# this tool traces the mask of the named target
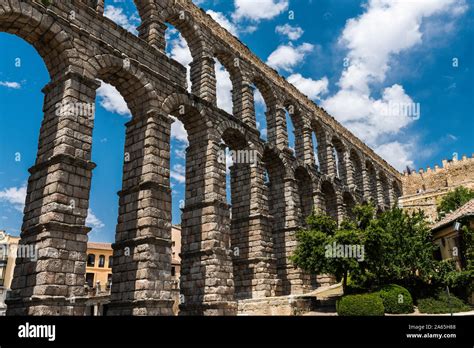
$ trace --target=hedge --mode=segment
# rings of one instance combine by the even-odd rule
[[[421,313],[439,314],[446,313],[452,313],[467,311],[472,309],[467,305],[460,299],[451,294],[450,294],[448,300],[448,295],[444,292],[440,292],[434,297],[432,297],[418,300],[418,308]]]
[[[385,309],[385,313],[397,314],[401,314],[412,313],[414,310],[412,297],[409,291],[405,288],[401,286],[395,284],[391,284],[383,287],[379,292],[381,298]]]
[[[343,316],[384,316],[384,308],[383,301],[377,293],[372,293],[370,294],[348,295],[341,298],[337,303],[337,311],[338,315]]]

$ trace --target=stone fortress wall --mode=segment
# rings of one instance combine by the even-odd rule
[[[446,159],[442,161],[442,166],[435,165],[433,169],[429,167],[409,174],[406,171],[402,177],[403,196],[399,200],[399,205],[409,212],[416,211],[420,209],[424,211],[429,221],[434,222],[438,219],[437,208],[437,204],[441,198],[456,187],[463,186],[474,190],[474,154],[470,158],[464,155],[461,159],[458,159],[456,154],[450,161]]]

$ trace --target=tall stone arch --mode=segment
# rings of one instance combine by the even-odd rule
[[[316,152],[317,154],[319,165],[319,170],[322,174],[329,175],[333,175],[333,168],[332,153],[332,147],[328,140],[327,132],[325,128],[321,122],[315,118],[311,118],[311,128],[316,138],[317,144]]]
[[[35,257],[19,257],[15,268],[11,296],[8,302],[8,315],[83,315],[85,307],[84,279],[85,269],[85,253],[88,228],[84,226],[88,207],[87,200],[91,174],[95,164],[91,162],[90,145],[87,129],[93,117],[93,99],[97,82],[82,75],[82,61],[76,58],[77,52],[69,35],[50,14],[44,13],[44,6],[37,3],[3,2],[0,7],[0,31],[16,35],[34,46],[47,67],[51,80],[42,90],[45,95],[43,109],[44,113],[40,133],[38,150],[35,164],[30,169],[20,244],[34,253]],[[74,113],[77,105],[80,112]]]
[[[358,153],[353,149],[350,150],[349,160],[351,164],[350,169],[348,176],[348,182],[349,186],[354,185],[356,189],[360,202],[362,200],[364,193],[364,170],[361,159]]]
[[[219,138],[215,132],[211,132],[206,121],[210,115],[211,110],[203,108],[198,109],[192,100],[186,95],[175,94],[168,97],[163,104],[162,110],[180,119],[188,131],[189,146],[186,151],[186,191],[185,204],[182,215],[182,238],[180,290],[184,301],[180,304],[181,315],[198,315],[207,314],[228,315],[235,314],[237,309],[234,297],[233,265],[229,250],[231,245],[230,220],[229,206],[226,201],[225,184],[225,164],[220,161],[222,148]]]

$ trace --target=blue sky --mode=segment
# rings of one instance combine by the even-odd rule
[[[399,170],[406,167],[419,168],[439,164],[454,153],[471,155],[474,151],[473,89],[474,65],[474,20],[472,4],[464,0],[431,0],[409,1],[363,0],[201,0],[196,2],[231,32],[236,35],[260,57],[317,103],[322,106]],[[34,163],[42,114],[42,87],[50,81],[46,68],[34,48],[20,38],[4,33],[0,33],[0,212],[0,228],[12,234],[19,234],[29,168]],[[93,228],[89,236],[92,241],[113,241],[117,214],[117,192],[121,187],[122,166],[125,124],[131,118],[126,105],[114,87],[103,85],[98,91],[92,157],[97,166],[93,174],[90,208],[87,224]],[[172,171],[173,223],[180,223],[180,203],[184,196],[184,152],[187,145],[186,134],[181,124],[174,122],[172,132]],[[133,33],[140,20],[132,0],[106,1],[106,15]],[[167,54],[187,66],[191,59],[186,43],[175,29],[169,27]],[[218,105],[229,112],[232,107],[230,93],[232,87],[226,71],[218,63],[216,70],[218,81]],[[262,138],[266,137],[263,100],[256,92],[257,118]],[[289,125],[291,147],[294,143],[291,124]],[[405,114],[400,107],[411,107]]]

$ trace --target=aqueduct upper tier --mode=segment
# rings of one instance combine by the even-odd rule
[[[93,114],[84,105],[95,105],[96,91],[102,80],[115,86],[127,102],[133,118],[126,125],[122,189],[119,193],[118,221],[114,246],[111,314],[166,315],[172,314],[171,237],[170,134],[174,116],[182,121],[188,133],[189,146],[186,151],[186,196],[182,216],[182,273],[180,286],[182,314],[236,314],[237,300],[307,292],[314,286],[314,279],[289,263],[288,259],[295,247],[295,231],[304,226],[304,218],[314,209],[323,210],[339,221],[350,214],[354,203],[371,200],[382,210],[395,203],[401,192],[400,174],[334,119],[265,64],[245,46],[189,0],[135,0],[142,23],[137,37],[103,16],[104,0],[39,1],[0,0],[0,31],[17,35],[34,46],[46,64],[51,80],[44,88],[44,116],[41,127],[36,163],[31,167],[21,237],[21,245],[35,247],[36,258],[18,258],[8,308],[9,315],[84,315],[87,228],[86,222],[93,168],[97,165],[91,161]],[[193,58],[191,65],[191,93],[187,89],[186,68],[166,56],[166,23],[173,25],[187,41]],[[229,114],[216,106],[215,58],[228,70],[233,86],[233,113]],[[252,163],[235,163],[231,168],[231,206],[226,201],[226,166],[220,156],[225,147],[254,154]],[[256,126],[254,87],[261,91],[267,108],[268,140],[262,140]],[[295,150],[289,150],[286,113],[290,114],[295,130]],[[313,147],[313,133],[317,139],[317,164]]]

